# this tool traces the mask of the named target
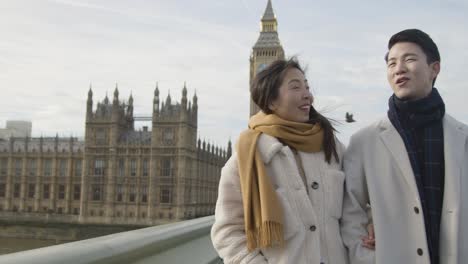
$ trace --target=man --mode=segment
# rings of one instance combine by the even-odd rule
[[[445,113],[444,103],[434,85],[437,76],[440,70],[440,56],[437,46],[427,34],[417,29],[408,29],[395,34],[389,41],[387,54],[385,58],[387,65],[387,77],[394,94],[389,98],[389,108],[387,117],[359,131],[352,137],[344,159],[344,165],[346,176],[346,191],[343,204],[342,231],[343,240],[349,250],[350,263],[405,264],[437,264],[468,263],[468,127]],[[371,213],[375,231],[375,251],[367,249],[370,240],[360,239],[367,236],[366,226],[369,220],[366,210],[367,205],[371,205]]]

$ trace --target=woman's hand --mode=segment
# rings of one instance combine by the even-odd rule
[[[368,236],[361,236],[363,248],[364,247],[373,250],[375,250],[375,238],[374,227],[372,223],[369,223],[367,227],[368,232]]]

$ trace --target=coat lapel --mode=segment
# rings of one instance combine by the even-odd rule
[[[413,193],[419,201],[419,195],[414,174],[412,168],[405,145],[400,135],[388,119],[383,119],[380,124],[381,131],[380,133],[380,137],[384,144],[387,148],[395,160],[406,182],[409,186]]]
[[[446,114],[443,120],[444,138],[444,157],[445,163],[444,192],[444,196],[442,212],[441,225],[440,249],[441,257],[447,257],[456,258],[457,254],[459,223],[461,196],[461,171],[463,164],[463,160],[465,157],[465,146],[466,136],[463,132],[462,125]],[[455,259],[450,259],[449,263],[457,263]]]

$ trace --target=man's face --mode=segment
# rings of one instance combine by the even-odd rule
[[[392,88],[394,93],[399,99],[406,100],[417,100],[425,97],[432,91],[432,83],[434,79],[440,71],[440,62],[437,61],[430,64],[427,63],[427,58],[425,54],[417,44],[409,42],[398,42],[389,50],[387,64],[387,78],[389,83]]]

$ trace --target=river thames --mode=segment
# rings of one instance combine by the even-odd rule
[[[62,241],[48,240],[35,239],[15,238],[0,238],[0,255],[37,248],[55,245],[64,243],[66,243]]]

